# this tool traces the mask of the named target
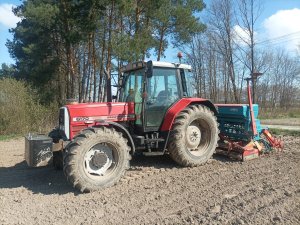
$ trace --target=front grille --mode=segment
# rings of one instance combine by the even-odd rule
[[[78,135],[80,131],[86,128],[88,128],[88,125],[86,124],[82,125],[80,125],[72,126],[72,135],[73,137],[77,135],[77,133]]]

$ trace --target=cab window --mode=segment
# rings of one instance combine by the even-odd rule
[[[142,101],[141,95],[142,91],[143,75],[144,70],[137,70],[135,71],[130,71],[130,73],[129,74],[125,73],[125,81],[123,93],[121,93],[120,101],[125,102],[130,102],[141,103]]]
[[[143,78],[144,70],[136,70],[134,71],[130,71],[129,73],[125,73],[125,78],[124,89],[120,97],[120,101],[125,102],[134,102],[135,104],[135,112],[136,118],[135,123],[138,124],[142,124],[141,118],[142,106],[142,92]]]
[[[147,79],[147,89],[146,112],[146,126],[155,127],[159,127],[163,119],[165,113],[173,103],[179,99],[179,95],[178,91],[180,90],[178,86],[178,81],[177,76],[178,70],[174,68],[154,68],[152,77]]]
[[[195,84],[195,80],[193,76],[193,73],[189,70],[185,69],[184,71],[186,83],[187,93],[187,97],[195,97],[197,96]]]

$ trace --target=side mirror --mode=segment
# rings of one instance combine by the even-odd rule
[[[147,78],[151,78],[153,74],[153,62],[152,61],[148,61],[147,63],[146,74]]]

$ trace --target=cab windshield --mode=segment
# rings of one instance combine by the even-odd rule
[[[124,77],[125,79],[123,84],[123,88],[121,92],[120,99],[121,102],[131,102],[140,103],[142,102],[142,98],[141,96],[142,92],[142,88],[143,80],[144,69],[140,69],[140,70],[129,71],[124,73]]]

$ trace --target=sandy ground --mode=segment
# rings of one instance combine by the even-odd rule
[[[24,161],[24,143],[22,139],[4,142],[0,142],[0,224],[293,224],[300,224],[300,138],[284,137],[285,145],[285,150],[281,153],[276,152],[256,160],[244,162],[231,161],[224,157],[216,156],[208,163],[198,168],[180,168],[168,156],[147,158],[141,156],[133,158],[130,169],[122,180],[116,186],[97,192],[86,194],[81,194],[74,190],[66,181],[61,171],[55,171],[52,167],[34,168],[29,168]]]

